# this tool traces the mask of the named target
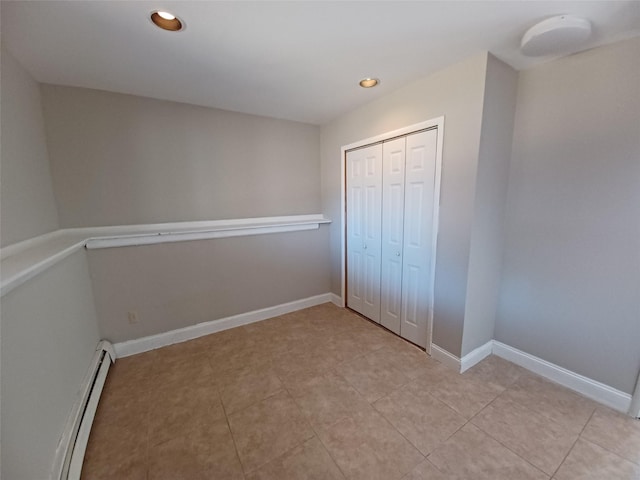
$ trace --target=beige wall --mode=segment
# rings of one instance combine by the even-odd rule
[[[315,213],[321,210],[320,194],[319,127],[310,125],[158,100],[85,89],[44,85],[42,89],[55,192],[59,200],[61,223],[64,227],[204,220]],[[101,335],[115,343],[329,292],[327,226],[316,231],[102,250],[89,253]],[[132,326],[127,323],[127,311],[136,310],[141,322]]]
[[[186,221],[313,213],[320,211],[319,127],[298,123],[140,97],[79,88],[42,85],[43,102],[54,187],[59,205],[60,224],[65,227]]]
[[[471,240],[463,338],[461,355],[464,356],[494,338],[495,319],[500,287],[503,250],[504,220],[513,129],[513,121],[515,113],[518,75],[516,71],[489,54],[488,58],[481,133]]]
[[[24,284],[2,297],[0,313],[2,319],[1,334],[1,387],[2,393],[0,438],[2,446],[1,475],[3,479],[30,480],[48,478],[58,443],[99,340],[98,328],[85,252],[81,250],[73,254]]]
[[[496,339],[573,371],[631,394],[640,366],[640,37],[581,53],[520,73],[508,197],[506,241],[501,294],[495,333]]]
[[[323,127],[321,143],[323,212],[335,221],[331,224],[331,288],[334,293],[341,293],[341,276],[340,199],[342,194],[340,184],[341,146],[419,122],[444,115],[445,117],[439,236],[436,264],[434,343],[456,355],[461,353],[471,229],[474,207],[476,172],[479,149],[487,56],[486,52],[443,70],[346,114]]]
[[[3,48],[1,52],[1,107],[0,134],[2,142],[0,156],[0,244],[4,246],[57,229],[58,223],[56,204],[53,193],[41,106],[40,90],[38,85],[30,74]]]
[[[117,342],[133,339],[293,301],[329,292],[328,241],[328,226],[321,226],[319,230],[176,243],[150,246],[93,250],[88,253],[102,338]],[[138,311],[139,324],[128,324],[127,311]]]

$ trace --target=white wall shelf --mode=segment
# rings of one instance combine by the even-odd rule
[[[37,237],[0,249],[1,262],[0,267],[1,276],[0,297],[81,248],[94,249],[146,245],[176,242],[300,231],[318,229],[320,225],[332,222],[320,214],[286,216],[174,223],[63,229]]]

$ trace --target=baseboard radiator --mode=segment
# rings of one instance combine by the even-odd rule
[[[115,361],[116,355],[113,346],[107,341],[100,341],[82,384],[79,397],[75,404],[57,449],[52,478],[56,480],[76,480],[80,479],[83,462],[91,428],[98,404],[99,399],[105,382],[110,365]]]

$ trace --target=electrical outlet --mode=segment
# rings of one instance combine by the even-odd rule
[[[131,324],[137,324],[139,321],[137,311],[129,311],[128,314],[128,323]]]

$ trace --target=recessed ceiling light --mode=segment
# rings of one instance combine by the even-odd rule
[[[379,80],[375,78],[363,78],[359,83],[360,86],[364,88],[370,88],[374,87],[379,84]]]
[[[151,21],[157,26],[162,29],[170,31],[179,31],[184,29],[184,25],[182,21],[170,12],[164,11],[153,11],[150,16]]]
[[[168,12],[162,11],[158,11],[157,14],[161,17],[166,20],[174,20],[176,17],[172,14]]]

